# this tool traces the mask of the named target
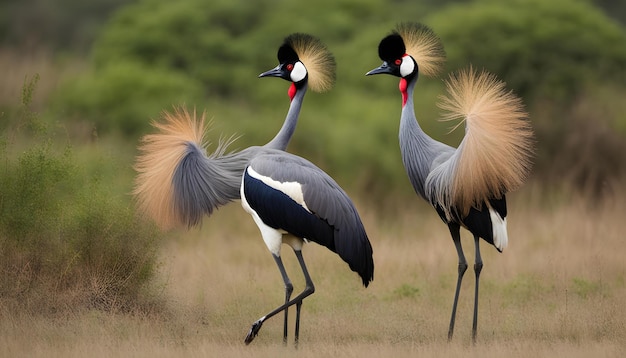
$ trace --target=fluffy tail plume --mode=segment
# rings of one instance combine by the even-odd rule
[[[247,151],[225,154],[226,147],[234,140],[220,141],[215,151],[208,156],[204,150],[210,144],[205,142],[207,127],[204,112],[198,121],[195,110],[192,114],[182,108],[176,108],[173,113],[163,112],[162,121],[152,123],[158,132],[144,136],[139,147],[140,154],[136,158],[135,169],[137,173],[133,193],[137,201],[139,210],[151,218],[163,229],[167,229],[185,225],[190,227],[199,223],[204,215],[210,215],[214,209],[240,198],[239,189],[243,171],[248,161]]]
[[[446,112],[441,120],[461,120],[454,128],[466,122],[466,133],[461,143],[452,157],[438,169],[431,179],[439,182],[439,190],[435,196],[443,208],[454,206],[465,216],[471,208],[491,198],[499,198],[507,192],[517,189],[524,182],[530,170],[533,151],[533,134],[528,116],[520,99],[505,88],[505,84],[493,75],[483,71],[479,73],[470,67],[452,75],[446,83],[448,95],[440,98],[439,107]]]

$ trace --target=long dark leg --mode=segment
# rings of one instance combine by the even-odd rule
[[[293,250],[299,262],[303,272],[305,278],[305,282],[306,286],[302,294],[307,293],[303,298],[311,294],[315,291],[314,285],[311,279],[305,264],[301,251],[297,250]],[[299,339],[300,317],[302,303],[301,299],[300,301],[296,303],[296,311],[295,334],[295,345],[297,349]]]
[[[284,282],[285,286],[285,303],[289,302],[291,295],[293,291],[293,286],[287,274],[283,264],[280,256],[273,255],[278,267]],[[287,343],[288,329],[288,307],[284,311],[284,321],[283,342],[286,346]]]
[[[458,268],[458,273],[457,282],[453,306],[451,316],[448,334],[448,341],[452,340],[454,329],[456,312],[460,290],[463,276],[468,266],[465,258],[461,244],[460,237],[460,226],[456,224],[452,223],[448,224],[451,235],[457,252],[459,261]]]
[[[302,300],[313,293],[315,289],[308,273],[301,254],[300,251],[295,251],[297,257],[303,270],[305,276],[306,284],[304,291],[294,298],[265,315],[255,322],[253,324],[248,334],[245,339],[245,343],[248,344],[252,342],[257,335],[264,321],[285,310],[292,305],[300,303],[301,304]],[[297,323],[299,318],[297,313],[296,321]]]
[[[294,333],[295,339],[294,344],[296,349],[298,348],[299,338],[300,320],[300,316],[302,304],[302,300],[301,302],[296,303],[296,316],[295,331],[295,335]]]
[[[472,334],[472,340],[475,345],[476,342],[477,329],[478,307],[479,282],[480,271],[481,272],[483,265],[482,259],[480,254],[479,241],[479,237],[475,235],[474,237],[475,245],[475,263],[474,267],[475,275],[475,298],[473,319]]]

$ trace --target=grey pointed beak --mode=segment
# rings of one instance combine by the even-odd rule
[[[282,77],[283,72],[280,65],[278,65],[278,66],[268,71],[262,73],[258,76],[259,78],[264,77],[269,77],[267,76],[276,77]]]
[[[378,74],[392,74],[392,71],[387,62],[386,61],[382,63],[382,65],[366,73],[366,76]]]

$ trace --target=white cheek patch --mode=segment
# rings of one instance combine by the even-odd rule
[[[297,182],[280,182],[273,179],[269,177],[261,175],[252,168],[248,166],[248,173],[250,176],[262,181],[262,182],[271,187],[282,192],[288,196],[293,200],[299,204],[305,209],[310,212],[304,200],[302,188],[301,184]]]
[[[296,83],[301,81],[306,77],[307,73],[306,67],[302,64],[303,63],[299,61],[295,63],[290,75],[291,79],[292,82]]]
[[[402,77],[405,77],[411,74],[412,74],[415,69],[415,63],[413,59],[409,56],[405,56],[402,58],[402,62],[400,66],[400,73]]]

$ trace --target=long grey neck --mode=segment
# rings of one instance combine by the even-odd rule
[[[273,149],[286,150],[287,147],[292,136],[295,131],[304,97],[308,85],[305,84],[296,89],[296,93],[291,101],[287,115],[283,124],[280,130],[273,139],[264,146],[264,147]]]
[[[439,154],[439,150],[444,150],[445,145],[434,140],[423,131],[418,122],[415,115],[413,96],[414,90],[417,80],[417,75],[408,80],[407,87],[406,102],[403,106],[401,114],[399,133],[399,140],[402,158],[407,174],[416,192],[426,199],[424,185],[426,178],[430,172],[432,164],[435,159]]]

